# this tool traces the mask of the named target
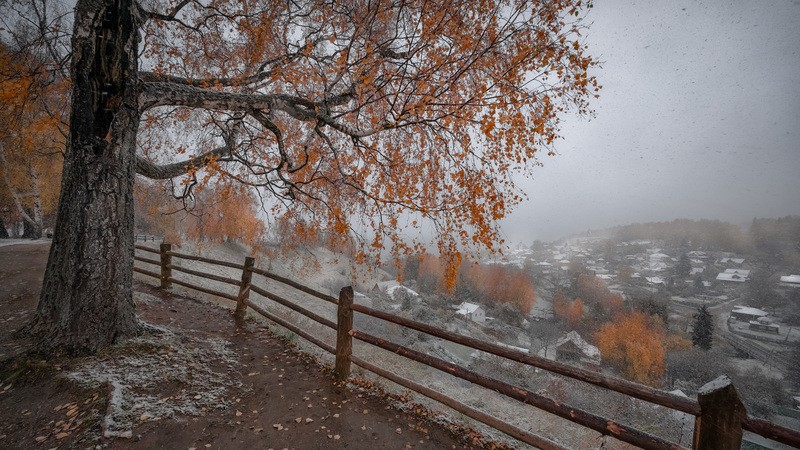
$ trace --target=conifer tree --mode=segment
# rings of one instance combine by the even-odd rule
[[[694,316],[694,321],[692,335],[692,341],[693,345],[708,351],[712,346],[713,342],[714,318],[704,304]]]

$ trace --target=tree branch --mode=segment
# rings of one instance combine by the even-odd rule
[[[142,111],[159,106],[182,106],[215,110],[239,111],[248,112],[261,110],[272,111],[281,111],[300,121],[318,121],[352,137],[362,138],[396,126],[385,121],[374,128],[364,130],[355,128],[335,120],[327,112],[330,107],[345,104],[355,96],[353,89],[333,95],[320,101],[314,102],[301,97],[287,94],[269,94],[224,92],[175,82],[141,82],[139,103]]]
[[[230,155],[231,151],[231,147],[227,145],[215,149],[190,159],[180,162],[162,165],[158,165],[140,156],[136,155],[136,173],[150,179],[161,180],[174,178],[187,173],[190,168],[199,168],[204,166],[213,159]]]

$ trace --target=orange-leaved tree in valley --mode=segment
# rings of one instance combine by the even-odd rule
[[[597,345],[601,352],[602,358],[616,366],[630,380],[650,385],[659,385],[665,369],[664,359],[666,350],[664,345],[665,333],[660,319],[655,316],[649,317],[644,313],[635,310],[625,314],[620,314],[611,322],[605,323],[595,335]]]
[[[591,328],[597,329],[601,323],[609,320],[613,317],[622,309],[624,302],[622,294],[610,291],[605,281],[591,273],[580,273],[575,280],[575,290],[577,295],[582,299],[589,311],[588,317],[591,319],[587,325]]]
[[[562,291],[557,291],[553,298],[553,310],[555,316],[567,322],[573,328],[579,325],[584,315],[585,306],[581,298],[570,301]]]
[[[587,2],[580,0],[549,2],[356,1],[342,0],[275,2],[221,0],[137,3],[132,0],[77,0],[72,38],[72,106],[70,132],[54,247],[32,330],[45,350],[56,347],[91,351],[139,331],[132,303],[132,197],[134,172],[153,179],[185,178],[190,187],[210,174],[261,188],[272,208],[273,219],[285,216],[316,228],[356,237],[360,260],[388,249],[396,255],[423,252],[420,240],[407,242],[404,229],[425,222],[436,232],[437,250],[446,263],[445,277],[451,284],[464,251],[502,246],[497,224],[525,196],[514,183],[514,174],[530,172],[542,152],[551,154],[564,112],[587,113],[599,86],[590,71],[597,63],[588,55],[583,30]],[[92,311],[114,311],[112,322],[86,322]],[[79,277],[83,273],[103,274],[87,281]]]
[[[501,265],[473,265],[458,273],[460,277],[464,278],[462,281],[471,285],[471,291],[476,293],[479,299],[485,304],[509,304],[523,314],[528,315],[535,302],[535,289],[530,276],[517,268]]]
[[[465,264],[454,276],[447,273],[449,266],[446,261],[439,257],[428,254],[424,254],[418,258],[419,263],[416,274],[420,289],[424,292],[439,292],[451,294],[455,291],[456,296],[461,300],[467,299],[488,305],[498,305],[507,304],[512,306],[522,314],[528,315],[535,302],[536,294],[531,277],[520,269],[499,265],[482,265],[475,263]],[[448,284],[448,280],[452,280],[452,284]]]

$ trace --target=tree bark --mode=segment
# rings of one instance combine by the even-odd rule
[[[34,336],[40,350],[46,352],[89,353],[139,332],[132,296],[133,236],[133,193],[136,136],[139,122],[137,76],[138,33],[134,6],[132,0],[79,0],[76,5],[72,47],[73,57],[71,69],[73,84],[70,135],[65,158],[58,215],[36,316],[28,329]]]

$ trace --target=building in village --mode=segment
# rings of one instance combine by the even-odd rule
[[[464,302],[456,307],[456,314],[464,317],[465,319],[479,323],[485,323],[486,319],[485,310],[479,305],[472,303]]]
[[[601,360],[601,355],[599,349],[585,341],[576,331],[571,331],[558,340],[555,345],[556,355],[556,360],[564,362],[577,362],[581,364],[593,367],[599,367]]]
[[[796,288],[800,288],[800,275],[796,275],[792,274],[794,275],[782,276],[780,278],[779,285],[783,287]]]
[[[743,321],[757,321],[761,318],[768,316],[768,313],[760,309],[746,306],[739,306],[735,306],[730,315],[731,318],[736,320]]]
[[[746,282],[750,274],[750,270],[742,269],[726,269],[725,271],[718,274],[715,280],[721,281],[742,283]]]

